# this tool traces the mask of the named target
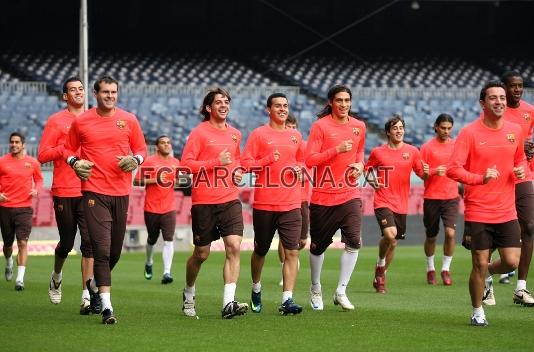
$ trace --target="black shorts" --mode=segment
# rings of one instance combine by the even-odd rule
[[[300,239],[303,240],[307,239],[308,234],[309,230],[310,219],[309,210],[309,205],[307,201],[303,201],[301,204],[301,211],[302,223]]]
[[[468,233],[471,237],[471,250],[486,250],[496,248],[507,248],[512,247],[517,248],[521,248],[520,231],[519,221],[515,220],[512,220],[507,222],[494,224],[466,221],[466,228],[468,228]]]
[[[173,240],[176,224],[176,211],[172,211],[162,214],[153,213],[145,211],[144,214],[144,218],[148,234],[147,243],[150,245],[154,245],[157,241],[159,236],[160,230],[164,241],[168,242]]]
[[[53,196],[54,209],[60,240],[56,248],[56,252],[61,257],[65,259],[74,246],[75,237],[79,227],[81,241],[80,248],[83,257],[88,258],[92,258],[93,256],[91,243],[85,220],[83,207],[82,196],[78,197],[63,197]]]
[[[455,229],[456,227],[456,222],[458,214],[459,202],[459,198],[458,198],[444,200],[436,199],[424,199],[424,212],[423,221],[425,228],[425,233],[427,237],[434,237],[438,235],[439,231],[439,222],[441,217],[444,227]]]
[[[332,239],[337,230],[341,228],[341,241],[351,248],[360,249],[361,243],[362,203],[360,199],[352,199],[342,204],[331,206],[325,206],[311,203],[309,208],[310,212],[310,239],[311,237],[310,250],[313,255],[321,255],[328,247],[332,243]]]
[[[205,246],[218,239],[230,235],[237,235],[242,236],[244,228],[241,202],[238,199],[224,203],[218,204],[201,204],[193,205],[191,209],[193,238],[193,243],[197,246]]]
[[[301,210],[298,208],[287,211],[272,211],[253,209],[254,243],[254,251],[261,256],[265,256],[268,251],[275,233],[278,230],[279,237],[282,244],[285,249],[294,250],[298,250],[302,224]]]
[[[382,230],[389,227],[396,227],[397,231],[396,239],[405,239],[406,231],[406,222],[407,214],[399,214],[394,212],[388,208],[375,208],[375,216],[379,225]],[[382,234],[383,237],[383,231]]]
[[[32,223],[33,209],[30,207],[0,207],[0,228],[2,235],[4,246],[9,247],[13,245],[15,238],[19,241],[28,241],[32,227]]]
[[[534,187],[531,181],[516,184],[515,189],[516,205],[516,209],[518,218],[521,228],[521,236],[522,240],[527,241],[532,241],[532,234],[534,231]]]

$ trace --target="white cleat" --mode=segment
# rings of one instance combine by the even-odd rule
[[[470,324],[473,326],[481,326],[483,327],[488,325],[488,321],[487,321],[485,316],[483,315],[473,315],[472,317],[471,315]]]
[[[194,296],[192,300],[187,300],[185,294],[184,292],[183,295],[183,303],[182,310],[185,316],[194,317],[196,316],[195,303],[195,298]]]
[[[313,310],[323,310],[324,308],[323,302],[322,295],[321,291],[314,291],[314,290],[310,288],[310,304]]]
[[[355,309],[354,305],[349,301],[348,297],[344,294],[340,294],[336,292],[333,297],[333,301],[334,305],[339,305],[343,308],[342,309],[346,311]]]
[[[5,269],[5,280],[7,281],[11,281],[13,277],[13,268],[8,266],[6,266]]]
[[[493,286],[493,282],[491,281],[486,281],[485,284],[483,299],[483,304],[490,306],[496,305],[496,301],[494,295]]]
[[[520,304],[524,306],[530,307],[534,306],[534,299],[529,291],[525,289],[521,289],[514,292],[513,297],[513,302],[516,304]]]
[[[62,283],[60,280],[59,284],[56,284],[52,277],[50,280],[48,292],[49,298],[51,303],[55,304],[59,304],[61,302],[62,296]]]

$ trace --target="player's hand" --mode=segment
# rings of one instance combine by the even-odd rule
[[[303,175],[302,168],[299,166],[295,166],[293,169],[294,172],[299,182],[302,182],[303,180]]]
[[[231,153],[225,148],[219,155],[219,160],[222,166],[228,165],[232,163]]]
[[[483,181],[484,185],[488,183],[490,179],[497,179],[499,176],[499,172],[496,168],[496,164],[492,167],[487,169],[484,175]]]
[[[304,248],[305,248],[305,247],[307,243],[307,239],[306,238],[304,239],[300,239],[299,242],[298,250],[300,250]]]
[[[530,161],[534,156],[534,142],[533,142],[529,140],[525,140],[524,145],[524,151],[528,161]]]
[[[35,189],[31,189],[30,193],[29,191],[29,196],[32,197],[34,197],[38,195],[38,191]]]
[[[441,165],[436,168],[436,173],[438,176],[442,176],[446,175],[446,171],[447,169],[445,165]]]
[[[125,172],[130,172],[134,170],[139,166],[138,162],[133,156],[129,155],[125,156],[116,156],[116,157],[119,161],[118,166]]]
[[[463,237],[462,242],[462,246],[468,250],[471,250],[471,236],[469,235],[464,234]]]
[[[280,158],[280,152],[277,150],[276,149],[273,153],[273,158],[275,162],[279,160]]]
[[[3,202],[7,201],[9,200],[5,193],[0,193],[0,203]]]
[[[421,159],[421,164],[423,172],[423,177],[425,178],[429,176],[430,174],[430,170],[429,165],[422,160]]]
[[[514,173],[517,178],[520,179],[520,180],[525,178],[525,172],[523,167],[521,166],[519,167],[514,167],[513,170]]]
[[[237,170],[233,173],[233,183],[237,185],[241,183],[243,176],[241,172]]]
[[[351,169],[351,171],[349,173],[349,177],[351,177],[357,179],[361,176],[364,167],[362,162],[357,162],[359,163],[353,163],[348,165]]]
[[[88,180],[92,172],[92,169],[94,165],[95,164],[87,160],[81,159],[76,161],[72,167],[76,174],[81,180],[86,181]]]
[[[336,147],[337,154],[338,153],[343,153],[351,151],[352,149],[353,144],[353,140],[346,140],[342,142]]]

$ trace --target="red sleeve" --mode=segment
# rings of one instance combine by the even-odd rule
[[[479,185],[483,184],[484,175],[472,173],[465,169],[465,167],[470,151],[473,147],[472,137],[470,135],[464,128],[458,136],[450,159],[447,165],[447,169],[446,173],[448,177],[458,182],[469,185]]]
[[[247,141],[243,155],[241,158],[241,164],[247,171],[251,169],[257,167],[262,167],[270,164],[274,162],[274,157],[273,153],[269,153],[263,158],[260,157],[261,149],[258,136],[259,133],[257,131],[253,131],[250,135]]]
[[[49,121],[46,125],[42,134],[38,150],[38,160],[40,163],[44,163],[52,161],[59,159],[63,157],[64,149],[64,144],[56,144],[62,132],[58,129]]]
[[[421,155],[421,159],[426,163],[430,165],[431,163],[432,165],[431,155],[429,154],[430,148],[427,141],[421,148],[420,151]],[[431,176],[436,174],[437,167],[429,167],[429,175]]]
[[[526,135],[525,137],[524,133],[522,129],[520,129],[521,135],[520,133],[521,139],[518,144],[514,157],[514,167],[518,167],[522,166],[525,171],[529,169],[529,164],[528,164],[524,150],[524,146]]]
[[[35,162],[35,165],[33,174],[34,190],[35,188],[38,192],[39,194],[42,190],[43,186],[43,177],[41,171],[40,166],[38,162]]]
[[[72,124],[67,137],[66,143],[64,147],[63,153],[63,157],[66,161],[69,157],[73,156],[77,156],[77,152],[73,152],[79,150],[80,144],[79,136],[78,131],[78,125],[76,119],[75,119]]]
[[[202,146],[201,140],[197,135],[197,133],[192,133],[189,137],[184,148],[182,155],[182,165],[190,170],[191,173],[198,173],[202,167],[206,171],[211,171],[215,166],[219,166],[220,162],[218,158],[213,159],[209,160],[197,160],[199,154]],[[239,146],[236,151],[236,158],[239,154]]]
[[[331,148],[323,152],[320,152],[321,150],[323,138],[323,133],[318,125],[314,125],[311,130],[308,142],[307,147],[305,162],[307,167],[319,166],[325,163],[337,155],[336,147]]]
[[[422,160],[421,155],[418,149],[414,147],[414,156],[413,160],[412,169],[418,177],[423,178],[423,168],[421,164]]]
[[[130,148],[132,151],[133,155],[140,155],[145,160],[147,156],[147,148],[143,133],[138,120],[134,116],[133,118],[134,122],[132,130],[132,134],[130,140]]]
[[[358,149],[356,162],[360,162],[365,163],[364,155],[365,151],[365,139],[366,133],[365,124],[363,127],[362,133],[362,137],[360,138],[360,142],[358,146]]]

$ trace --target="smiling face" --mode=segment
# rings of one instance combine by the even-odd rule
[[[222,94],[216,94],[211,105],[206,105],[206,110],[209,114],[212,121],[218,123],[224,122],[226,119],[230,110],[230,101],[228,97]]]
[[[403,121],[398,121],[390,126],[388,133],[387,131],[387,136],[390,143],[395,144],[399,144],[403,142],[404,132],[404,126]]]
[[[341,120],[348,118],[351,107],[351,95],[347,92],[338,92],[329,103],[331,107],[332,111],[332,117]]]
[[[100,111],[105,113],[110,112],[115,109],[117,103],[118,93],[118,87],[116,83],[110,83],[100,82],[100,87],[99,91],[94,91],[94,95],[96,99],[98,108]]]
[[[518,107],[523,94],[523,79],[518,76],[512,76],[507,79],[505,83],[506,91],[506,97],[508,106],[513,107]]]
[[[288,113],[288,102],[286,98],[281,97],[277,97],[272,99],[271,104],[267,109],[270,119],[273,123],[280,126],[284,125],[287,119]]]
[[[156,146],[156,152],[160,155],[165,157],[166,156],[170,155],[172,151],[172,147],[170,139],[167,137],[162,137],[158,139],[158,142]]]
[[[66,84],[67,92],[63,94],[63,100],[66,101],[67,105],[72,107],[79,108],[83,106],[85,97],[85,92],[83,84],[79,81],[71,81]]]
[[[10,153],[11,153],[14,158],[24,152],[24,144],[22,141],[20,136],[11,136],[9,144]]]
[[[480,100],[480,104],[485,116],[486,117],[494,119],[497,119],[502,117],[506,109],[506,93],[504,89],[500,87],[491,87],[486,90],[486,95],[484,100]]]

